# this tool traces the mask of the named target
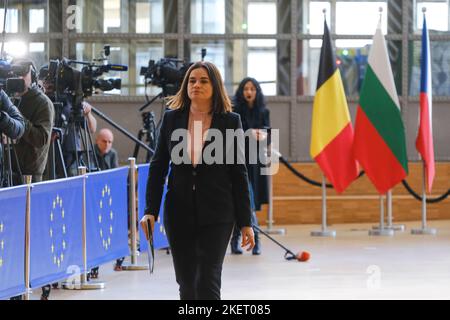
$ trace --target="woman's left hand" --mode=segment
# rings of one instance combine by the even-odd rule
[[[251,227],[242,227],[241,230],[242,240],[241,247],[245,248],[243,247],[250,246],[247,248],[247,252],[248,251],[252,250],[255,245],[254,235],[253,228]]]

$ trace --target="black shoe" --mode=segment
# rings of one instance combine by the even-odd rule
[[[231,251],[232,254],[237,254],[239,255],[243,253],[243,252],[239,244],[240,240],[240,234],[239,230],[235,227],[233,231],[233,232],[230,243]]]
[[[255,232],[255,245],[252,250],[252,254],[255,255],[260,255],[261,253],[261,245],[259,237],[259,233],[257,232]]]
[[[237,245],[236,246],[232,245],[231,246],[231,253],[234,254],[239,255],[243,254],[243,252],[241,248]]]

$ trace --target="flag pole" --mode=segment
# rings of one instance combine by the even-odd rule
[[[387,224],[386,228],[389,229],[391,229],[395,231],[404,231],[405,229],[405,225],[401,224],[398,224],[394,225],[392,221],[393,221],[392,210],[392,189],[390,189],[387,193],[387,199],[386,197],[387,205]]]
[[[436,235],[437,233],[437,229],[433,228],[428,228],[427,225],[427,213],[426,198],[427,200],[426,191],[426,172],[425,163],[423,160],[423,164],[422,168],[423,172],[422,179],[423,177],[422,188],[422,227],[419,229],[413,229],[411,230],[411,234],[416,235]]]
[[[327,227],[327,217],[326,196],[326,178],[324,174],[322,174],[322,227],[320,231],[313,231],[311,232],[311,236],[325,237],[335,237],[336,235],[336,231],[334,230],[328,230]]]
[[[385,228],[384,225],[384,195],[380,195],[379,201],[380,203],[380,223],[378,227],[371,230],[369,230],[369,235],[374,236],[393,236],[394,234],[394,230]]]
[[[426,203],[427,195],[426,197],[427,185],[431,190],[431,185],[428,185],[428,183],[432,184],[432,180],[434,177],[434,172],[432,177],[428,177],[428,169],[427,165],[434,167],[434,157],[430,158],[433,160],[428,159],[429,164],[424,157],[425,150],[419,150],[418,141],[420,134],[420,127],[423,119],[420,117],[419,133],[416,142],[416,146],[422,159],[422,168],[423,172],[422,177],[422,227],[419,229],[412,229],[411,234],[420,234],[435,235],[437,234],[437,230],[433,228],[428,228],[426,224],[427,216]],[[427,87],[426,89],[427,99],[429,99],[429,110],[431,110],[431,97],[432,95],[431,82],[430,57],[428,32],[426,26],[426,7],[422,8],[423,16],[422,45],[422,56],[424,56],[424,47],[426,47],[425,52],[426,60],[422,57],[422,73],[427,72],[427,83],[421,83],[421,92],[422,90],[422,86]],[[431,146],[431,151],[427,150],[432,154],[433,150],[432,133],[432,125],[430,122],[431,134],[431,141],[427,141]],[[420,107],[422,113],[422,95],[421,98]],[[427,66],[425,72],[423,67],[426,63]],[[431,116],[428,120],[432,121]],[[428,179],[431,178],[431,181]]]

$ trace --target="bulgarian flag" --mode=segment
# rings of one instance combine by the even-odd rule
[[[430,49],[429,38],[427,29],[425,16],[424,15],[422,34],[422,45],[421,68],[420,97],[420,107],[419,128],[416,143],[416,148],[421,155],[425,166],[426,184],[429,193],[431,190],[435,174],[434,150],[432,128],[432,99],[431,76]]]
[[[336,66],[336,62],[328,27],[325,20],[324,25],[323,45],[321,49],[319,71],[316,93],[313,106],[311,142],[310,150],[311,156],[317,163],[326,177],[332,184],[338,193],[343,192],[351,182],[355,180],[358,174],[358,167],[352,153],[353,136],[354,134],[339,69]]]
[[[393,187],[404,179],[408,173],[408,166],[405,137],[405,131],[400,110],[399,103],[384,37],[381,31],[382,26],[378,25],[369,55],[367,68],[360,95],[360,100],[357,110],[355,126],[354,153],[356,158],[364,169],[367,175],[380,194],[384,194]]]

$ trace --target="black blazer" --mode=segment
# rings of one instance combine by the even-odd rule
[[[225,159],[222,164],[215,163],[211,164],[199,163],[195,168],[190,164],[174,164],[171,160],[172,149],[181,147],[177,143],[184,143],[182,138],[176,141],[171,141],[172,133],[177,129],[188,129],[189,107],[184,110],[169,110],[164,114],[155,152],[151,161],[146,192],[146,205],[145,214],[151,214],[158,218],[165,181],[170,167],[170,172],[168,182],[168,190],[164,205],[164,220],[173,223],[188,223],[187,219],[191,219],[185,213],[196,208],[195,212],[198,225],[236,222],[239,227],[251,226],[251,212],[247,170],[245,164],[225,164]],[[239,114],[231,113],[214,113],[210,127],[220,130],[225,138],[227,129],[241,129],[242,125]],[[202,151],[213,141],[206,140]],[[178,154],[183,155],[183,151]]]

